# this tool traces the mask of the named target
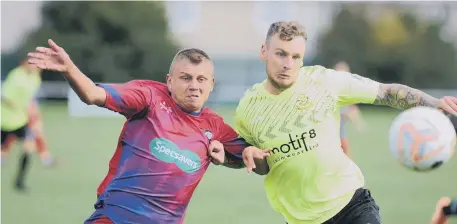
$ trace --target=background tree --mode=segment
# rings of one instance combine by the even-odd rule
[[[331,29],[319,38],[318,53],[313,63],[331,67],[339,60],[344,60],[349,63],[353,72],[384,82],[397,82],[420,88],[457,88],[457,60],[455,47],[450,43],[444,42],[440,36],[444,21],[427,22],[421,21],[412,14],[395,7],[389,6],[383,9],[380,14],[373,19],[368,20],[365,13],[356,12],[344,6],[342,11],[334,17]]]
[[[336,14],[333,19],[331,28],[325,33],[319,37],[317,49],[317,54],[312,63],[322,65],[331,68],[340,60],[344,60],[350,65],[352,70],[364,75],[369,74],[367,66],[369,65],[368,60],[369,49],[372,41],[368,36],[370,32],[370,26],[362,15],[363,11],[363,5],[357,10],[353,8],[355,4],[351,4],[351,7],[343,8],[340,13]]]
[[[66,50],[74,61],[86,75],[96,82],[124,82],[134,79],[149,79],[164,81],[169,68],[169,64],[177,50],[177,46],[170,36],[164,4],[160,2],[83,2],[50,2],[45,4],[42,10],[43,18],[42,27],[30,34],[23,46],[19,49],[17,54],[24,55],[38,46],[47,45],[47,39],[52,39]],[[63,80],[62,76],[47,72],[43,75],[46,80]]]

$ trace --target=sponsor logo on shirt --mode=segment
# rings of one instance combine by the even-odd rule
[[[152,140],[151,141],[149,146],[152,154],[158,159],[162,161],[167,163],[171,163],[175,164],[178,168],[187,173],[193,173],[199,170],[201,163],[199,156],[195,153],[189,150],[182,150],[174,143],[167,139],[161,138],[157,138]]]
[[[329,117],[335,112],[336,108],[337,97],[333,93],[332,91],[326,88],[321,84],[315,81],[309,81],[304,84],[304,88],[297,93],[296,101],[294,106],[296,110],[300,111],[303,116],[307,117],[311,121],[315,123],[320,123]]]
[[[272,157],[274,164],[285,159],[299,155],[317,148],[319,146],[315,139],[317,135],[315,129],[311,129],[310,131],[304,132],[299,135],[293,135],[289,133],[289,141],[285,143],[273,148],[271,152],[272,155],[277,155]]]

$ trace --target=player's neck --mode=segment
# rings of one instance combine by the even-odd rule
[[[200,115],[202,110],[204,109],[202,108],[198,109],[200,110],[194,111],[186,109],[177,103],[175,104],[184,112],[190,115],[194,116],[198,116]]]
[[[178,106],[180,110],[190,115],[195,116],[199,116],[203,110],[204,108],[205,107],[199,108],[200,109],[194,111],[192,110],[187,109],[179,104],[177,99],[173,97],[173,96],[170,91],[169,94],[169,95],[173,100],[177,107]]]
[[[280,94],[289,88],[291,87],[284,88],[280,88],[279,86],[274,85],[271,81],[267,79],[268,80],[264,83],[264,87],[267,92],[273,95],[278,95]]]

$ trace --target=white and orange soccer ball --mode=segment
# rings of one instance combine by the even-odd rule
[[[440,166],[449,160],[454,154],[456,142],[456,132],[449,118],[445,116],[442,112],[436,109],[427,107],[415,107],[404,111],[397,116],[392,123],[389,132],[389,143],[391,151],[394,156],[400,163],[406,167],[416,171],[425,171],[434,169]]]

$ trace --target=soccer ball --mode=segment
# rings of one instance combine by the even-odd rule
[[[426,171],[434,169],[446,162],[453,156],[456,143],[456,132],[449,118],[440,111],[436,109],[427,107],[415,107],[402,112],[396,117],[391,125],[389,132],[389,143],[391,152],[398,161],[406,167],[416,171]]]

